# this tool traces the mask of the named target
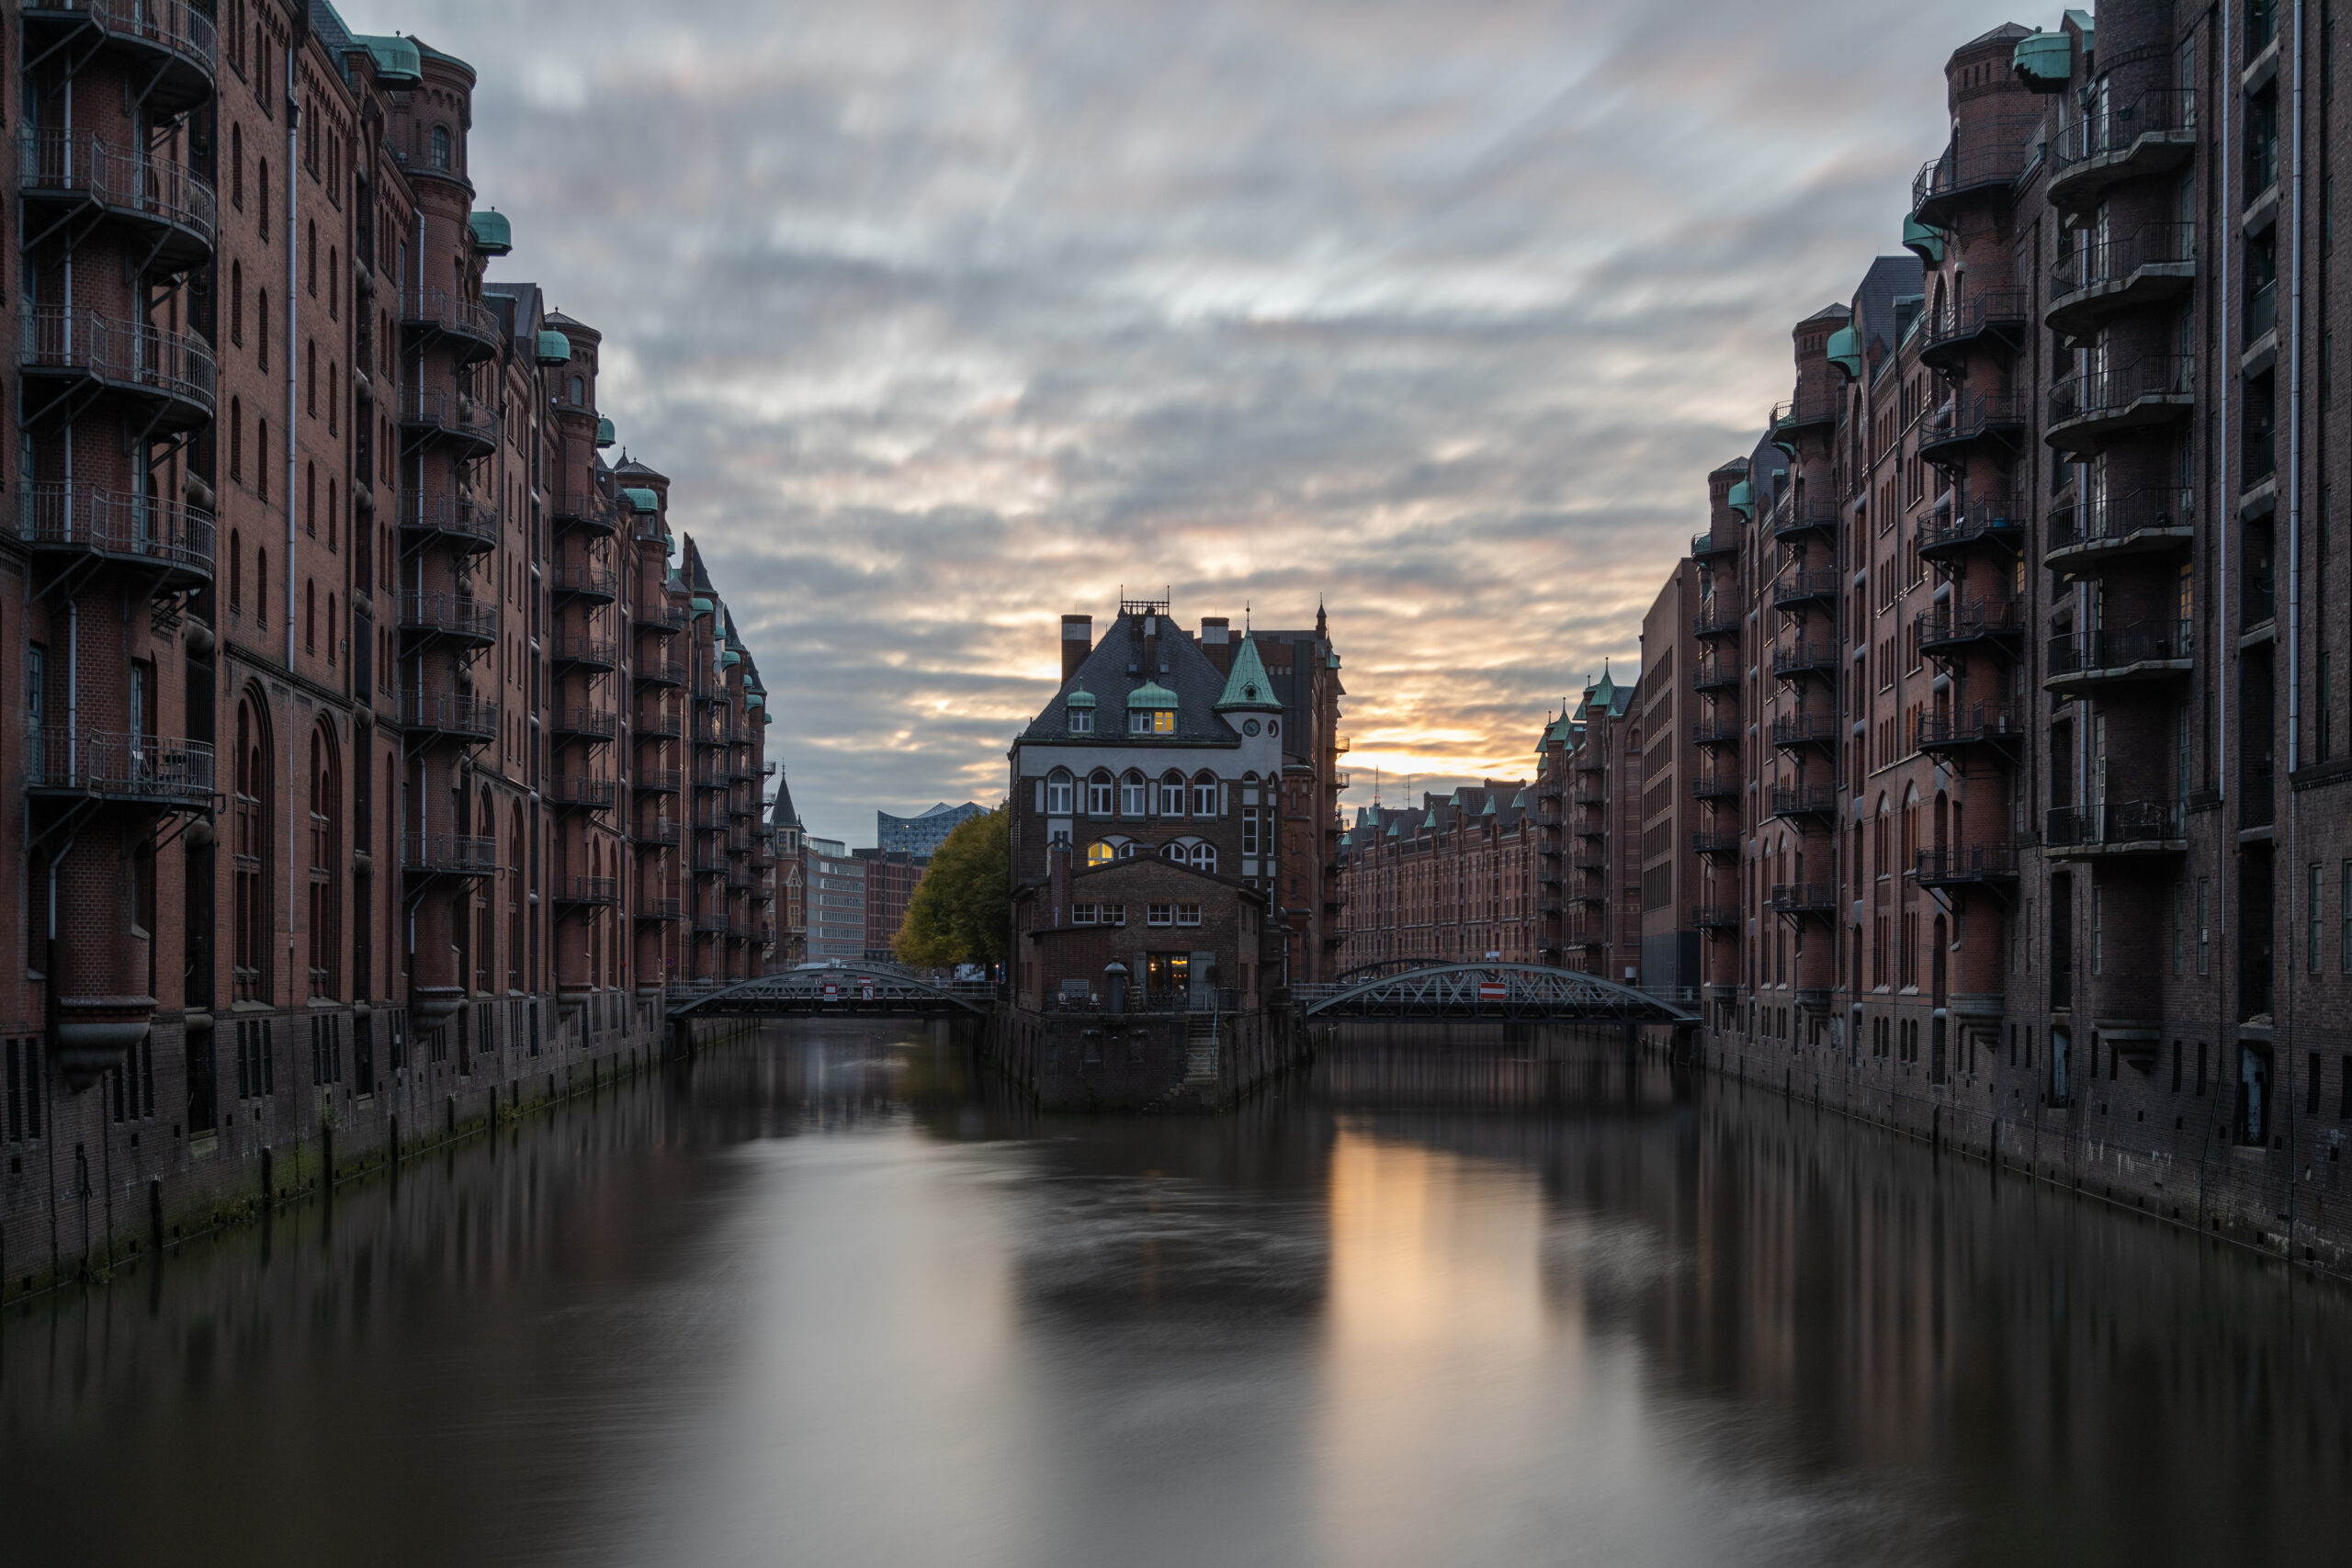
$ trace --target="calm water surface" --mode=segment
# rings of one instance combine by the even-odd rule
[[[804,1025],[707,1055],[687,1071],[532,1122],[401,1174],[9,1314],[0,1339],[0,1562],[35,1563],[1283,1564],[2346,1562],[2352,1552],[2352,1314],[2340,1290],[1768,1100],[1705,1084],[1680,1098],[1515,1072],[1509,1050],[1463,1069],[1360,1060],[1224,1122],[1038,1120],[988,1099],[943,1036]]]

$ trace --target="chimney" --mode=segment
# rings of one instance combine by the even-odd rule
[[[1220,673],[1229,675],[1237,647],[1230,635],[1229,617],[1204,617],[1200,637],[1202,649]]]
[[[1074,676],[1091,650],[1091,617],[1087,615],[1065,615],[1062,618],[1062,680],[1066,683]]]
[[[1148,613],[1140,617],[1140,625],[1142,642],[1142,673],[1147,681],[1155,681],[1159,669],[1159,616]]]

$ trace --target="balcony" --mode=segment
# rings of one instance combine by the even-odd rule
[[[497,419],[488,406],[469,396],[412,385],[406,391],[401,404],[400,423],[413,444],[446,442],[456,448],[461,461],[482,457],[494,450],[498,440]]]
[[[2109,803],[2095,807],[2053,808],[2048,811],[2044,847],[2048,858],[2059,860],[2168,855],[2182,853],[2187,849],[2182,808],[2177,801],[2145,800]]]
[[[1718,861],[1737,858],[1743,851],[1743,835],[1736,829],[1697,831],[1690,836],[1691,852],[1707,859]]]
[[[617,532],[621,513],[616,502],[592,487],[579,491],[559,495],[552,507],[553,521],[558,533],[575,528],[591,536],[609,536]]]
[[[1981,844],[1963,847],[1918,850],[1914,873],[1919,885],[1929,888],[1961,890],[1980,887],[2004,887],[2015,885],[2018,875],[2017,849],[2008,844]]]
[[[53,412],[68,417],[95,396],[112,394],[133,404],[138,421],[158,434],[197,428],[211,422],[217,400],[217,368],[212,354],[201,338],[79,308],[32,306],[22,311],[21,367],[28,381],[44,389],[37,400],[28,384],[24,416],[28,423]]]
[[[1836,392],[1826,384],[1815,388],[1800,388],[1794,397],[1773,407],[1770,425],[1771,443],[1786,449],[1802,437],[1809,434],[1826,435],[1835,425],[1840,401]]]
[[[1735,661],[1702,659],[1693,668],[1692,685],[1694,692],[1702,694],[1713,692],[1736,692],[1740,682],[1739,669]]]
[[[713,935],[723,936],[728,931],[729,924],[727,912],[723,909],[701,909],[693,917],[692,929],[698,935]]]
[[[633,624],[639,633],[665,637],[683,633],[690,615],[685,606],[667,603],[666,594],[641,597],[633,613]]]
[[[153,577],[157,592],[198,587],[212,578],[215,543],[213,514],[202,509],[71,481],[40,481],[20,486],[19,536],[33,551],[48,556],[83,558],[134,568]]]
[[[1962,602],[1955,599],[1935,604],[1914,618],[1917,644],[1924,654],[1944,660],[1979,651],[2010,655],[2023,643],[2025,612],[2019,600],[2007,597],[1982,597]]]
[[[1939,464],[1955,464],[1977,449],[1991,447],[2013,454],[2020,446],[2030,415],[2027,395],[2013,391],[1970,392],[1962,389],[1921,423],[1918,434],[1918,453],[1924,459]]]
[[[2021,348],[2032,320],[2031,305],[2026,289],[2011,288],[1982,290],[1923,319],[1916,340],[1918,359],[1932,369],[1951,370],[1963,367],[1970,353],[1981,346],[1996,346],[2011,354]]]
[[[2131,684],[2176,680],[2191,672],[2191,625],[2184,621],[2107,631],[2060,634],[2049,642],[2044,688],[2052,692],[2074,694]]]
[[[497,872],[496,841],[493,836],[409,831],[402,836],[402,872],[419,877],[454,876],[473,877],[489,875]]]
[[[2074,245],[2063,241],[2051,275],[2050,301],[2044,320],[2050,329],[2079,343],[2088,342],[2109,318],[2128,310],[2171,305],[2188,294],[2194,286],[2196,225],[2188,220],[2144,224],[2128,235]]]
[[[211,807],[214,784],[214,750],[209,742],[131,733],[51,726],[42,730],[28,760],[28,790],[35,795],[171,809],[204,810]]]
[[[2050,423],[2044,437],[2050,446],[2066,452],[2090,452],[2119,436],[2141,430],[2177,426],[2189,420],[2194,407],[2194,358],[2185,355],[2151,355],[2121,367],[2083,372],[2052,386],[2050,396]]]
[[[2198,127],[2198,100],[2194,88],[2170,88],[2147,91],[2123,104],[2087,116],[2062,129],[2049,149],[2050,173],[2046,187],[2048,200],[2062,210],[2089,212],[2110,186],[2122,181],[2175,171],[2194,157]]]
[[[557,881],[553,895],[556,905],[588,908],[609,906],[617,903],[617,880],[611,876],[575,876]]]
[[[1690,918],[1693,928],[1702,931],[1738,931],[1742,923],[1741,912],[1736,905],[1697,905],[1690,908]]]
[[[144,108],[159,117],[179,113],[212,96],[217,82],[217,33],[211,14],[187,0],[27,0],[20,21],[28,39],[27,57],[42,56],[61,47],[78,57],[99,46],[131,59],[140,73]]]
[[[641,848],[653,849],[677,846],[681,840],[681,827],[674,819],[661,818],[639,827],[632,833],[633,841]]]
[[[643,897],[634,917],[637,921],[650,923],[676,921],[683,917],[683,900],[674,897]]]
[[[636,793],[647,795],[678,794],[683,786],[680,771],[673,768],[638,768],[632,775],[632,787]]]
[[[54,220],[78,228],[98,220],[114,222],[132,233],[141,251],[153,251],[163,271],[182,271],[197,267],[212,259],[218,214],[213,187],[186,165],[99,139],[88,130],[28,129],[20,136],[20,190],[28,207],[37,204]]]
[[[409,491],[401,494],[400,526],[413,546],[449,545],[465,555],[491,550],[498,545],[502,518],[494,507],[462,493]]]
[[[1693,536],[1690,554],[1695,560],[1705,561],[1719,558],[1736,557],[1742,546],[1736,531],[1718,537],[1712,529]]]
[[[1832,784],[1801,784],[1776,785],[1770,792],[1770,816],[1795,820],[1832,818],[1836,811],[1836,787]]]
[[[1980,200],[2007,201],[2018,176],[2037,156],[2041,122],[2038,117],[2013,116],[1965,126],[1938,156],[1922,166],[1913,180],[1911,209],[1919,223],[1934,229],[1951,229],[1958,214],[1970,203]]]
[[[1719,748],[1737,745],[1743,738],[1742,726],[1734,719],[1719,717],[1710,717],[1695,721],[1691,728],[1691,742],[1698,747]]]
[[[1729,594],[1710,596],[1692,618],[1692,636],[1703,639],[1723,637],[1737,637],[1744,624],[1744,616],[1738,604]]]
[[[1801,713],[1781,715],[1774,719],[1770,730],[1771,742],[1777,749],[1789,750],[1814,747],[1834,753],[1838,742],[1838,724],[1833,714]]]
[[[1786,917],[1832,919],[1837,903],[1835,885],[1827,882],[1774,884],[1770,890],[1768,906],[1773,913]]]
[[[608,741],[615,738],[618,730],[617,716],[614,710],[587,705],[558,705],[551,712],[550,729],[556,740]]]
[[[724,875],[728,869],[728,859],[722,849],[709,846],[696,847],[691,860],[691,871],[697,875]]]
[[[405,287],[401,292],[401,325],[406,332],[447,339],[461,363],[470,363],[496,353],[501,336],[495,315],[481,303],[457,297],[440,287]]]
[[[617,666],[617,643],[616,638],[592,632],[559,632],[549,641],[550,659],[559,671],[572,667],[592,671],[609,671]]]
[[[1918,716],[1915,749],[1927,754],[1958,754],[1978,748],[1991,748],[2008,757],[2028,736],[2028,714],[2023,705],[1995,702],[1981,702],[1951,711],[1925,711]]]
[[[1571,805],[1581,807],[1601,807],[1607,804],[1607,792],[1600,786],[1580,786],[1572,793]]]
[[[573,599],[594,604],[611,603],[617,595],[617,573],[613,568],[591,563],[563,563],[555,565],[550,579],[552,593],[558,600]]]
[[[1775,645],[1772,660],[1772,674],[1778,679],[1798,682],[1812,677],[1834,682],[1838,673],[1840,660],[1839,649],[1835,639],[1793,639]]]
[[[1692,798],[1699,801],[1736,800],[1745,787],[1742,776],[1736,773],[1695,773],[1692,780]]]
[[[1921,558],[1940,566],[1981,547],[1998,548],[2013,558],[2023,548],[2026,536],[2026,511],[2012,496],[1975,496],[1949,515],[1937,518],[1921,528],[1917,550]]]
[[[1810,502],[1792,502],[1774,513],[1769,522],[1769,534],[1775,542],[1792,543],[1818,537],[1834,541],[1838,532],[1838,509],[1835,505]]]
[[[683,721],[677,714],[664,711],[650,714],[639,713],[633,721],[634,737],[639,743],[679,739],[683,729]]]
[[[400,629],[403,636],[419,639],[447,638],[469,647],[486,647],[497,642],[499,616],[497,608],[466,594],[438,590],[402,592],[399,602]]]
[[[545,801],[558,810],[609,810],[617,801],[619,785],[616,780],[582,776],[557,776],[549,779],[543,793]]]
[[[2049,569],[2075,578],[2098,573],[2109,560],[2144,556],[2175,554],[2188,550],[2193,542],[2192,491],[2182,489],[2144,489],[2109,499],[2084,502],[2069,502],[2054,507],[2050,513],[2043,561]]]
[[[500,709],[495,702],[467,694],[409,691],[402,694],[400,720],[405,728],[421,737],[449,739],[470,743],[486,742],[497,737]]]
[[[1841,588],[1841,573],[1835,568],[1804,568],[1789,567],[1776,575],[1770,584],[1771,600],[1776,609],[1788,612],[1802,612],[1816,607],[1834,608]]]

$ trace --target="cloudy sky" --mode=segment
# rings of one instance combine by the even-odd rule
[[[2000,20],[2052,21],[1967,0],[1451,0],[1402,4],[1306,0],[866,0],[814,6],[749,0],[345,0],[356,30],[414,32],[480,71],[470,162],[481,201],[513,218],[517,247],[497,276],[531,278],[606,336],[602,397],[630,451],[674,478],[673,514],[703,546],[779,705],[770,742],[813,829],[871,843],[874,811],[1001,795],[1008,739],[1054,690],[1060,613],[1110,614],[1121,588],[1172,594],[1175,615],[1303,626],[1324,601],[1344,659],[1356,804],[1378,764],[1389,784],[1521,774],[1546,708],[1611,659],[1634,658],[1640,613],[1703,514],[1704,472],[1747,448],[1787,379],[1792,321],[1849,293],[1871,255],[1894,249],[1911,173],[1942,141],[1941,62],[1954,46]]]

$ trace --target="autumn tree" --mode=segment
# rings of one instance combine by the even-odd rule
[[[997,964],[1006,958],[1009,915],[1009,811],[1001,803],[996,809],[972,817],[956,825],[933,854],[929,868],[916,888],[893,946],[899,961],[915,967],[947,967],[960,964]]]

